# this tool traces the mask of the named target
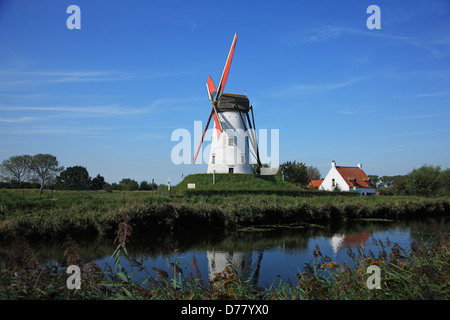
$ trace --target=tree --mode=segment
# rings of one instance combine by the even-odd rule
[[[392,184],[390,188],[390,191],[395,195],[408,195],[409,193],[407,182],[407,176],[402,175],[392,176]]]
[[[81,166],[72,166],[74,167],[69,167],[62,171],[56,178],[56,184],[58,188],[68,190],[87,190],[91,188],[91,178],[86,168]]]
[[[437,166],[427,165],[426,164],[421,167],[417,169],[413,169],[413,171],[408,174],[407,179],[407,184],[408,190],[410,194],[425,196],[431,196],[436,194],[440,186],[440,181],[441,167]]]
[[[288,161],[280,165],[279,170],[277,174],[284,177],[285,180],[299,185],[306,186],[309,182],[308,174],[306,165],[300,162],[295,162]]]
[[[319,169],[313,166],[308,166],[306,169],[309,181],[314,180],[319,180],[321,179],[321,175]]]
[[[59,162],[58,162],[56,157],[52,155],[48,154],[37,154],[32,157],[30,168],[33,173],[35,177],[39,181],[40,185],[39,197],[41,197],[45,184],[55,178],[57,173],[64,169],[64,166],[59,166]]]
[[[22,155],[20,156],[13,156],[8,159],[4,160],[0,165],[0,172],[1,178],[6,180],[13,181],[19,183],[27,179],[29,175],[30,171],[30,167],[32,159],[32,156],[28,155]]]
[[[123,190],[133,191],[138,190],[139,185],[138,182],[129,178],[123,178],[119,183]]]
[[[106,185],[106,183],[104,177],[99,174],[97,176],[92,179],[91,184],[91,189],[94,190],[102,190]]]
[[[152,183],[154,184],[148,182],[144,180],[144,181],[141,182],[139,186],[139,190],[157,190],[157,185],[156,183]]]
[[[441,172],[440,179],[440,183],[442,190],[443,193],[447,195],[450,195],[450,170],[448,167],[447,169]]]

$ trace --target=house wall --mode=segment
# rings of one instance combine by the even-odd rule
[[[362,195],[376,195],[376,188],[357,188],[357,190],[355,191],[357,191]]]
[[[322,183],[319,189],[320,190],[332,191],[335,189],[332,185],[332,180],[335,179],[335,184],[339,187],[341,191],[350,191],[348,184],[345,181],[339,173],[336,168],[332,166],[332,167]]]

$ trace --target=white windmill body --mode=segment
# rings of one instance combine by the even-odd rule
[[[217,104],[218,118],[222,126],[222,132],[218,138],[219,132],[215,125],[212,136],[211,149],[207,173],[236,173],[251,174],[252,172],[250,161],[249,138],[245,121],[249,108],[249,101],[245,95],[224,94],[219,99]]]
[[[250,152],[260,165],[254,121],[253,110],[246,95],[223,93],[224,88],[228,75],[237,38],[237,34],[235,34],[221,78],[217,88],[209,75],[206,85],[209,98],[212,104],[212,109],[207,123],[202,135],[200,143],[194,156],[193,161],[195,163],[206,132],[212,117],[214,120],[214,125],[207,173],[233,173],[252,174],[252,166],[250,162]],[[250,150],[250,144],[254,151]],[[251,111],[251,120],[249,115]]]

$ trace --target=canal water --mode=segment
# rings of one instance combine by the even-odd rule
[[[448,232],[450,225],[450,218],[401,221],[364,221],[352,222],[337,226],[319,226],[297,227],[268,226],[231,231],[216,229],[169,232],[150,232],[143,234],[133,234],[128,241],[126,246],[128,254],[144,264],[145,269],[139,272],[137,267],[131,267],[129,261],[122,256],[120,263],[139,282],[149,275],[156,278],[155,268],[164,270],[171,274],[171,263],[177,263],[185,275],[199,276],[206,280],[213,278],[215,273],[223,271],[225,267],[232,265],[242,278],[252,280],[262,287],[277,282],[290,280],[295,284],[297,279],[296,274],[304,271],[305,263],[312,263],[314,249],[318,246],[323,256],[327,256],[339,264],[352,264],[348,254],[349,250],[356,253],[359,249],[368,254],[370,249],[375,255],[385,245],[385,250],[390,254],[390,248],[396,243],[406,250],[410,250],[411,242],[428,241],[441,232]],[[115,263],[111,257],[117,245],[113,243],[113,239],[102,238],[100,239],[76,239],[81,258],[85,261],[96,262],[102,269]],[[61,243],[47,243],[35,243],[34,247],[49,260],[64,260],[64,249]]]

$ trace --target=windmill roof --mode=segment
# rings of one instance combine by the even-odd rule
[[[375,188],[374,184],[366,174],[363,170],[358,167],[350,167],[336,166],[336,169],[348,185],[349,187],[366,188]]]
[[[233,109],[238,109],[242,112],[248,112],[250,106],[249,101],[249,100],[246,95],[233,94],[227,93],[222,93],[218,100],[217,107],[218,110]]]

